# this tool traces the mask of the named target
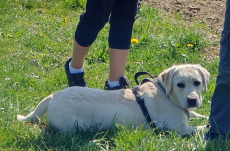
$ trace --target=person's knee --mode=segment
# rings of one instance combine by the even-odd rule
[[[90,14],[84,13],[81,16],[81,18],[75,33],[75,39],[78,43],[80,45],[84,47],[89,46],[94,42],[99,32],[105,25],[108,21],[108,17],[106,17],[102,15],[97,16],[96,14],[92,16]]]
[[[81,15],[81,20],[79,20],[85,24],[87,24],[87,26],[92,26],[91,28],[95,29],[99,31],[103,28],[108,21],[109,20],[109,16],[101,14],[96,13],[96,14],[89,13],[85,12],[87,13]]]
[[[109,40],[109,44],[111,48],[120,49],[129,49],[131,42],[132,32],[133,26],[133,22],[128,22],[121,24],[121,22],[114,20],[110,20],[110,27]]]

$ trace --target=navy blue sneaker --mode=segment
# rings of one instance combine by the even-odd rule
[[[67,77],[69,85],[69,87],[78,86],[83,87],[87,87],[87,85],[84,78],[84,72],[77,74],[71,74],[69,71],[69,63],[71,62],[72,58],[69,58],[66,63],[65,66],[65,70]]]
[[[120,86],[118,86],[110,88],[109,83],[108,85],[108,81],[107,79],[105,85],[104,89],[107,90],[116,90],[129,88],[129,80],[127,76],[124,76],[120,78],[119,81]]]

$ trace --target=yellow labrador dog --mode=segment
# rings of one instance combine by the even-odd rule
[[[56,93],[52,94],[41,101],[38,105],[35,110],[26,116],[18,115],[17,118],[20,121],[38,122],[43,115],[47,112],[47,120],[50,125],[57,129],[65,132],[68,131],[72,131],[75,127],[77,125],[84,130],[91,128],[105,128],[115,123],[120,124],[137,126],[142,125],[147,126],[148,123],[138,103],[134,94],[131,89],[125,89],[110,91],[79,87],[71,87]],[[184,64],[184,65],[173,66],[160,74],[157,79],[159,84],[149,81],[142,83],[139,88],[140,98],[143,100],[149,115],[156,127],[160,127],[167,130],[175,130],[180,134],[189,133],[194,134],[200,130],[204,130],[205,126],[192,127],[188,125],[189,117],[200,117],[204,118],[206,117],[193,111],[196,107],[200,107],[202,103],[202,99],[201,95],[203,88],[207,91],[207,86],[210,79],[210,75],[208,71],[199,65]]]

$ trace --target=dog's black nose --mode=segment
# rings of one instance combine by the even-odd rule
[[[196,105],[197,99],[193,98],[188,98],[187,101],[190,107],[195,107]]]

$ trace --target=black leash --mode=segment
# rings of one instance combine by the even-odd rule
[[[135,81],[137,84],[138,86],[139,84],[138,80],[137,80],[139,76],[144,75],[148,75],[152,78],[158,77],[156,75],[155,77],[150,74],[151,73],[145,72],[137,72],[135,75]]]
[[[155,76],[155,77],[150,74],[151,73],[145,72],[139,72],[135,74],[135,80],[137,84],[137,85],[132,88],[132,92],[133,92],[140,107],[144,116],[145,116],[147,121],[150,125],[150,127],[155,128],[156,128],[156,126],[152,121],[147,109],[145,105],[144,99],[141,97],[140,92],[140,88],[139,88],[141,84],[143,84],[145,82],[149,81],[153,82],[152,80],[148,79],[143,79],[139,85],[139,83],[137,79],[139,76],[144,75],[148,75],[152,78],[156,78],[158,76]]]

